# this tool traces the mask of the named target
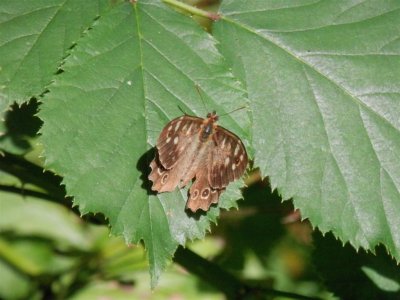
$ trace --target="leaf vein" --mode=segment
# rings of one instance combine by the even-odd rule
[[[295,53],[283,45],[281,45],[278,41],[274,40],[272,36],[268,36],[262,35],[258,32],[257,32],[252,28],[246,25],[239,22],[225,18],[226,21],[240,27],[244,30],[249,32],[264,40],[269,42],[273,45],[280,49],[285,53],[292,57],[300,63],[300,65],[305,65],[330,82],[350,98],[355,103],[364,107],[369,111],[376,115],[386,123],[392,126],[388,121],[375,111],[364,103],[361,99],[359,99],[348,90],[342,85],[341,85],[332,78],[325,74],[315,66],[303,59]]]

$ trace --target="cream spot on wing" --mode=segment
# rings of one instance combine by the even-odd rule
[[[230,162],[230,158],[228,157],[226,157],[225,160],[224,165],[225,163],[225,167],[228,166],[229,162]]]
[[[187,124],[186,122],[182,129],[183,132],[186,132]]]
[[[224,138],[221,144],[221,149],[224,149],[225,145],[226,138],[224,136]]]
[[[174,139],[173,143],[176,145],[177,144],[179,140],[178,136],[177,135]]]
[[[235,170],[236,169],[236,165],[234,164],[232,164],[232,170]]]
[[[177,131],[179,129],[181,122],[182,121],[178,121],[176,125],[174,130]]]
[[[172,131],[171,130],[173,126],[171,124],[168,128],[168,131]]]
[[[242,153],[240,156],[240,162],[241,160],[242,162],[244,157]]]
[[[182,120],[184,117],[185,116],[182,116],[178,119]]]
[[[169,143],[171,141],[171,137],[168,137],[166,141],[166,143]]]
[[[181,152],[184,150],[184,146],[181,146],[179,149],[180,153]]]
[[[235,149],[234,151],[234,155],[235,157],[238,153],[240,149],[240,145],[238,144],[237,144]]]
[[[187,130],[187,134],[190,134],[191,133],[191,129],[193,125],[193,124],[192,122]]]

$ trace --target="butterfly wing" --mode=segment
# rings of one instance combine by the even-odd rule
[[[248,162],[248,157],[244,146],[239,137],[227,130],[217,125],[213,138],[215,145],[210,152],[210,160],[208,176],[211,187],[215,189],[221,189],[226,187],[231,182],[241,177],[246,169]]]
[[[186,207],[195,213],[199,209],[206,211],[208,210],[211,204],[218,202],[220,194],[223,192],[223,189],[213,189],[210,185],[208,179],[207,173],[207,169],[204,168],[196,175],[196,179],[190,188],[189,193],[189,197],[187,202]]]
[[[186,207],[194,212],[199,209],[208,210],[211,204],[217,203],[220,195],[229,183],[241,177],[247,166],[248,158],[244,146],[237,136],[224,128],[214,125],[214,119],[204,119],[185,115],[169,122],[162,131],[156,145],[158,154],[150,164],[151,170],[149,178],[153,183],[152,189],[158,192],[166,192],[174,190],[177,186],[182,187],[195,178],[189,192],[189,198]]]
[[[178,186],[182,187],[189,183],[195,175],[198,167],[203,160],[203,156],[199,155],[199,147],[201,148],[198,137],[203,119],[186,115],[175,119],[168,123],[161,132],[156,145],[158,152],[155,158],[150,164],[151,170],[149,178],[153,183],[152,190],[159,192],[167,192],[172,191]]]
[[[170,169],[174,167],[178,161],[181,156],[193,141],[199,131],[203,121],[202,118],[184,115],[169,122],[164,128],[161,133],[159,137],[156,145],[158,150],[159,161],[166,170]]]

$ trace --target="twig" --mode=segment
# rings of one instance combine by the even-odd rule
[[[205,259],[188,249],[179,246],[175,253],[174,260],[189,271],[215,287],[226,295],[227,299],[264,299],[268,296],[283,297],[296,299],[313,300],[319,299],[319,298],[303,296],[293,293],[284,292],[280,291],[257,286],[252,286],[243,282],[217,265]]]

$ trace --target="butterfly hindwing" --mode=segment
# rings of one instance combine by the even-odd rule
[[[207,173],[206,169],[203,169],[200,173],[196,175],[196,179],[192,185],[189,191],[189,197],[186,206],[188,208],[194,212],[200,209],[207,211],[212,203],[218,203],[219,196],[222,192],[222,190],[213,189],[209,184]]]
[[[170,192],[174,190],[179,183],[180,179],[173,170],[169,170],[164,168],[160,163],[157,156],[150,164],[151,172],[148,178],[153,182],[152,189],[159,192]]]

